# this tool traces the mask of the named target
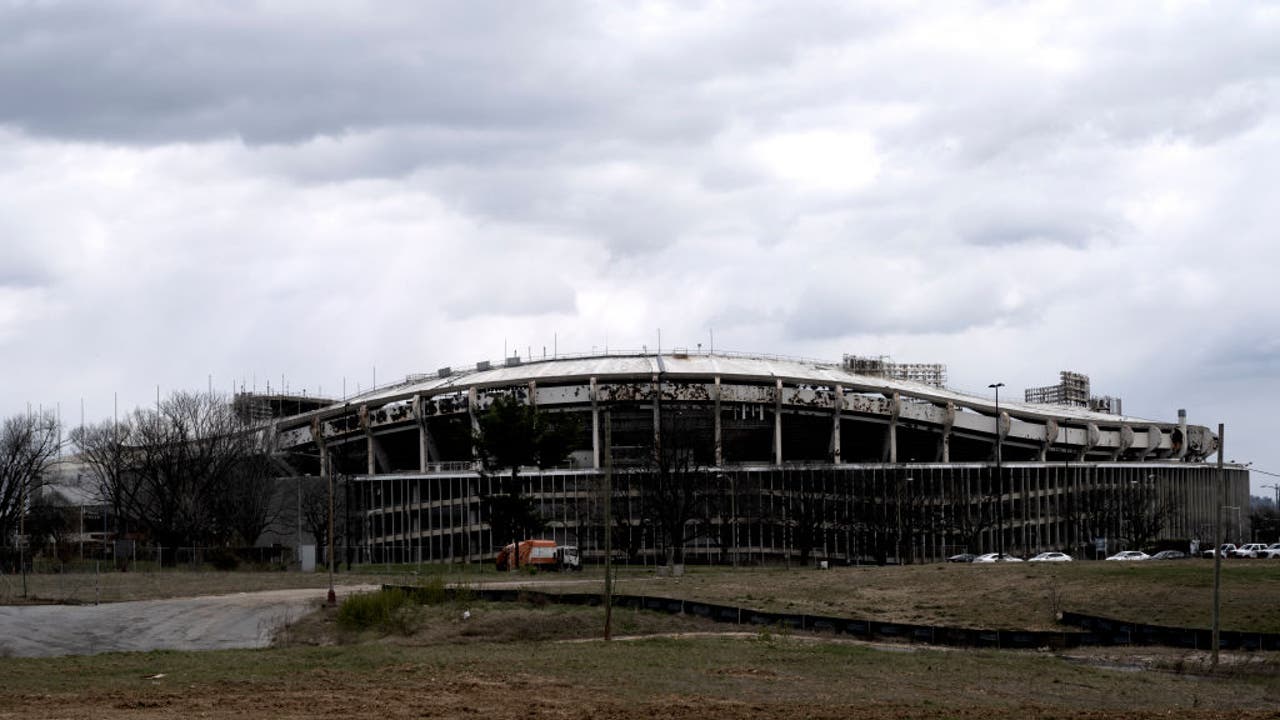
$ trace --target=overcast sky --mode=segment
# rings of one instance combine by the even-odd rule
[[[124,410],[176,389],[272,388],[332,395],[411,374],[517,352],[588,351],[677,346],[783,354],[837,360],[846,352],[948,364],[953,387],[973,391],[1002,380],[1013,398],[1069,368],[1091,375],[1095,392],[1123,396],[1126,413],[1172,422],[1181,407],[1195,424],[1227,423],[1226,457],[1280,473],[1275,427],[1280,388],[1280,251],[1273,239],[1280,222],[1280,7],[1273,3],[748,3],[407,2],[403,3],[0,2],[0,415],[59,405],[66,422],[110,418],[114,392]]]

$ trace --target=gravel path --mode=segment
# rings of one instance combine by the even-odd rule
[[[113,603],[90,606],[41,605],[37,606],[0,606],[0,657],[41,657],[166,649],[173,650],[202,650],[265,647],[278,629],[304,615],[324,601],[328,589],[293,589],[215,596]],[[373,589],[377,586],[340,587],[340,594]]]

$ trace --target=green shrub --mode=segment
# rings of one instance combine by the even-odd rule
[[[337,619],[338,625],[344,629],[356,631],[376,628],[388,631],[392,630],[403,631],[407,628],[407,620],[404,610],[410,599],[405,592],[399,589],[391,589],[374,592],[350,595],[343,601],[338,610]]]
[[[441,605],[450,599],[450,594],[448,589],[440,576],[433,576],[414,588],[412,598],[415,602],[425,605]]]

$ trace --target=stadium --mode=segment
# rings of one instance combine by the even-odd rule
[[[490,505],[512,473],[485,468],[474,438],[486,409],[503,396],[572,428],[569,451],[555,466],[518,468],[517,489],[536,509],[542,536],[580,547],[585,558],[602,557],[606,530],[619,557],[635,563],[929,562],[962,552],[1002,551],[1023,556],[1054,549],[1088,557],[1129,547],[1212,541],[1215,507],[1248,505],[1248,473],[1242,466],[1211,463],[1219,440],[1207,426],[1189,424],[1183,411],[1168,422],[1119,415],[1119,400],[1089,397],[1085,376],[1064,372],[1060,387],[1028,389],[1022,402],[946,389],[944,367],[847,356],[840,362],[699,351],[611,354],[482,362],[464,370],[446,368],[338,401],[241,395],[237,401],[269,420],[269,443],[292,475],[336,476],[348,495],[349,546],[365,561],[463,563],[489,561],[509,538],[495,534]],[[1214,498],[1221,477],[1223,498]]]

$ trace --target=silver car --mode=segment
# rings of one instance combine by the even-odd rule
[[[1128,550],[1119,552],[1105,559],[1109,561],[1139,561],[1149,559],[1149,555],[1140,551]]]
[[[1060,552],[1051,552],[1043,552],[1031,558],[1028,562],[1070,562],[1074,560],[1070,555]]]
[[[973,560],[973,563],[985,563],[1008,562],[1024,562],[1021,558],[1015,557],[1007,554],[993,553],[989,553],[979,556]]]

